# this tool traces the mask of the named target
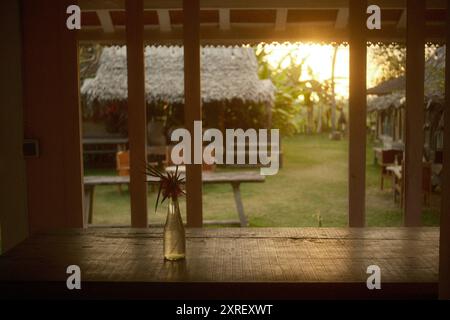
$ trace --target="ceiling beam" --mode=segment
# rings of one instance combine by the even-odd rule
[[[159,27],[162,32],[167,32],[171,31],[171,22],[169,12],[169,10],[165,9],[158,9],[157,12],[159,23]]]
[[[406,29],[407,17],[407,13],[405,8],[402,12],[401,16],[397,24],[397,28],[400,29]]]
[[[277,9],[276,13],[275,30],[277,31],[281,31],[285,30],[287,22],[287,19],[288,9],[284,8],[280,8],[282,9]]]
[[[201,9],[218,9],[222,8],[241,9],[276,9],[280,8],[297,9],[331,9],[348,8],[348,0],[304,0],[300,1],[296,0],[248,0],[244,1],[240,0],[200,0]],[[108,10],[124,10],[124,0],[78,0],[80,7],[85,11],[94,11],[103,9]],[[153,9],[182,9],[181,0],[144,0],[144,8],[148,10]],[[406,8],[406,0],[369,0],[367,4],[378,4],[381,8],[392,9],[402,9]],[[446,0],[427,0],[427,9],[446,9]]]
[[[230,9],[219,9],[219,24],[220,30],[230,30],[231,26],[230,25]]]
[[[326,26],[308,25],[300,27],[296,24],[288,24],[285,31],[278,31],[274,30],[273,25],[262,28],[258,27],[245,27],[235,26],[229,31],[220,30],[215,26],[201,26],[200,32],[202,45],[210,44],[215,45],[225,45],[256,44],[262,42],[280,42],[289,41],[294,42],[298,41],[327,42],[344,42],[348,41],[348,28],[335,30],[334,25],[330,26]],[[95,42],[106,44],[125,44],[125,36],[124,29],[116,28],[115,34],[106,34],[100,29],[88,29],[84,28],[78,32],[78,39],[82,42],[88,43]],[[172,26],[171,32],[161,32],[158,28],[152,29],[148,29],[144,31],[144,38],[147,44],[168,44],[166,45],[182,44],[182,27]],[[372,30],[367,34],[368,41],[377,42],[405,42],[406,34],[405,30],[399,30],[395,25],[391,27],[385,27],[380,30]],[[445,38],[445,25],[440,26],[426,26],[426,41],[442,43]]]
[[[349,16],[349,9],[347,8],[342,8],[340,9],[339,9],[337,14],[335,24],[335,28],[338,29],[346,28],[348,26]]]
[[[96,12],[98,17],[102,28],[105,33],[114,33],[115,30],[114,25],[112,21],[111,16],[108,10],[99,10],[97,11]]]

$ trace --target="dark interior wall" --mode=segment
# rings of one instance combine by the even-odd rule
[[[23,74],[25,138],[38,139],[40,152],[38,158],[28,159],[26,165],[29,225],[31,233],[54,228],[83,227],[83,205],[82,170],[80,132],[80,117],[78,71],[78,55],[76,31],[68,30],[66,26],[66,8],[77,2],[72,0],[35,0],[33,1],[22,1],[23,55]]]
[[[0,114],[0,218],[2,251],[4,252],[23,240],[28,235],[28,221],[26,207],[26,193],[25,164],[22,154],[23,126],[22,91],[21,38],[19,0],[13,0],[2,3],[0,26],[0,36],[4,45],[0,51],[0,87],[1,93]]]

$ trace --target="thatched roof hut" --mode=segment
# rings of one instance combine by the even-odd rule
[[[405,92],[405,76],[400,77],[384,82],[375,87],[368,90],[367,111],[372,114],[372,119],[374,123],[377,138],[383,141],[383,144],[396,143],[403,146],[404,137],[405,109],[406,105]],[[438,150],[442,149],[443,133],[444,91],[445,46],[437,49],[433,55],[425,62],[425,81],[424,85],[425,93],[424,101],[425,115],[424,123],[425,139],[425,154],[428,159]]]
[[[384,110],[391,107],[398,108],[404,104],[405,100],[405,87],[406,85],[405,76],[400,76],[400,77],[383,82],[376,86],[367,90],[368,95],[377,95],[376,97],[370,96],[368,98],[368,112],[378,111]],[[428,104],[431,101],[438,103],[443,102],[444,90],[444,78],[445,56],[445,45],[435,50],[437,51],[425,62],[425,80],[424,84],[425,90],[425,100],[424,102]]]
[[[203,103],[220,102],[230,102],[236,99],[246,103],[257,103],[272,105],[274,100],[275,87],[270,80],[262,80],[258,78],[256,55],[251,47],[203,47],[201,51],[201,90]],[[184,103],[184,71],[183,48],[175,46],[168,47],[160,46],[146,46],[145,51],[146,79],[145,84],[147,103],[156,103],[162,101],[169,104]],[[127,99],[127,70],[126,47],[104,47],[99,62],[99,66],[94,78],[85,79],[81,87],[81,94],[86,99],[87,105],[91,106],[93,102],[104,103],[114,100],[119,101]]]

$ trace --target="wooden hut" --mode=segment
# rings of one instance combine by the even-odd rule
[[[262,80],[258,78],[258,65],[253,48],[240,46],[230,47],[216,47],[209,46],[201,48],[201,98],[204,115],[211,126],[224,126],[224,108],[237,105],[242,108],[262,107],[265,120],[262,126],[271,127],[271,110],[274,100],[275,87],[269,79]],[[145,51],[145,81],[146,103],[150,106],[150,110],[160,104],[175,108],[184,105],[184,81],[183,48],[179,46],[146,46]],[[113,102],[126,105],[127,99],[127,70],[126,47],[122,46],[103,47],[95,77],[85,79],[81,87],[81,93],[86,102],[85,106],[92,114],[92,109]],[[184,117],[181,113],[181,122]]]
[[[405,138],[405,110],[406,106],[405,89],[405,75],[397,78],[386,81],[372,88],[368,89],[368,112],[372,130],[376,139],[381,143],[383,148],[390,149],[399,149],[403,150]],[[423,124],[424,136],[425,157],[431,160],[435,158],[441,159],[442,148],[443,144],[443,113],[445,104],[444,93],[443,71],[445,60],[445,46],[436,49],[433,55],[425,62],[424,126]]]

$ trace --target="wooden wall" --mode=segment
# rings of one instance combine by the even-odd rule
[[[31,233],[48,229],[64,227],[83,227],[82,203],[83,199],[82,178],[82,165],[80,135],[80,117],[78,71],[78,52],[75,31],[68,30],[66,26],[66,8],[78,1],[68,0],[37,0],[22,2],[24,107],[25,137],[40,140],[40,157],[26,161],[29,225]]]
[[[0,34],[4,45],[0,51],[0,87],[2,100],[0,106],[0,175],[1,179],[0,188],[0,218],[2,253],[11,248],[23,240],[28,235],[28,221],[26,207],[26,190],[25,163],[22,156],[23,124],[22,99],[21,37],[20,22],[20,13],[19,0],[12,0],[3,2],[0,23]]]

